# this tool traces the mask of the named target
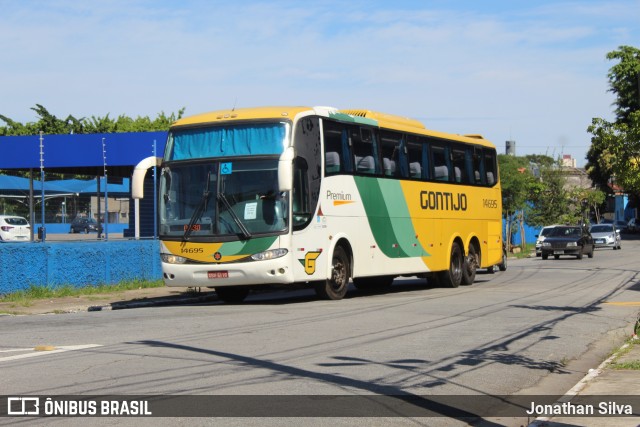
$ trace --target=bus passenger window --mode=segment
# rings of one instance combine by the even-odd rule
[[[433,178],[440,181],[449,181],[449,176],[450,170],[448,157],[446,148],[441,146],[432,146]]]
[[[486,173],[486,185],[493,186],[497,181],[497,174],[496,155],[495,150],[486,150],[484,154],[484,165]]]
[[[467,175],[467,171],[465,161],[465,152],[461,150],[453,149],[453,162],[455,182],[462,183],[468,183],[469,181]]]
[[[473,183],[477,185],[482,185],[482,177],[484,170],[482,163],[481,151],[476,148],[474,151],[473,156],[472,166],[473,170]]]
[[[399,133],[386,131],[382,130],[380,134],[381,149],[383,161],[383,172],[386,177],[400,177],[401,147],[402,135]]]
[[[410,134],[407,138],[407,154],[409,165],[409,174],[411,178],[417,179],[421,179],[424,177],[423,174],[424,167],[423,166],[423,146],[420,140],[416,137]]]
[[[326,120],[323,120],[323,130],[325,146],[325,174],[347,173],[352,172],[351,146],[349,142],[349,138],[346,125]]]
[[[356,172],[371,175],[380,173],[379,166],[377,148],[373,131],[369,128],[351,127],[349,135],[355,157],[355,166]]]

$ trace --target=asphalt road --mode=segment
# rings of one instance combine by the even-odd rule
[[[593,259],[578,260],[574,258],[510,260],[507,272],[479,275],[472,286],[453,289],[430,287],[425,281],[412,278],[398,279],[388,293],[367,296],[353,289],[343,301],[319,301],[311,290],[269,292],[251,295],[242,306],[214,303],[60,315],[0,317],[0,367],[2,374],[0,395],[253,395],[262,396],[287,395],[361,396],[366,395],[494,395],[563,394],[601,361],[628,336],[640,309],[640,282],[637,259],[640,241],[624,240],[622,250],[598,249]],[[289,418],[228,418],[216,420],[226,425],[364,425],[362,417],[293,419]],[[428,419],[368,418],[366,425],[466,425],[466,420],[446,418]],[[211,425],[205,418],[154,419],[145,422]],[[489,417],[479,422],[491,425],[524,425],[528,420]],[[69,422],[69,418],[28,420],[42,423]],[[33,352],[37,345],[50,345],[58,350]],[[92,418],[90,424],[100,425],[105,419]]]

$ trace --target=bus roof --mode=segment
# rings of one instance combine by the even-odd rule
[[[417,120],[400,116],[363,109],[340,109],[329,107],[281,106],[271,106],[267,107],[241,108],[215,111],[182,118],[175,122],[172,127],[191,126],[205,124],[211,124],[229,121],[281,119],[287,119],[294,120],[297,115],[303,113],[310,113],[343,121],[347,121],[389,129],[414,133],[438,138],[458,140],[458,141],[495,147],[494,145],[478,134],[460,135],[441,132],[426,128],[423,123]]]

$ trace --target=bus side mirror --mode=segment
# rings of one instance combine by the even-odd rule
[[[287,147],[280,157],[278,164],[278,186],[279,192],[287,192],[292,190],[293,174],[293,161],[295,157],[295,151],[293,147]]]

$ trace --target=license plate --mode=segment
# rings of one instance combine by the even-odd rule
[[[554,251],[554,255],[560,255],[564,254],[564,251]]]
[[[596,240],[596,243],[605,243],[604,239],[598,239],[600,240]]]
[[[210,271],[208,272],[207,273],[208,279],[221,279],[228,278],[229,276],[228,271]]]

